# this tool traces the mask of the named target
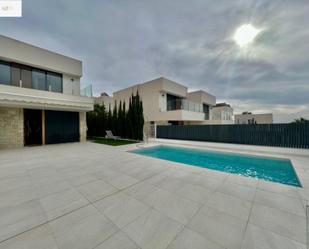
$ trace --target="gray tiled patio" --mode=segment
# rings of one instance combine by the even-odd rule
[[[275,156],[287,157],[291,159],[303,186],[298,188],[180,164],[128,153],[129,149],[136,148],[136,145],[113,147],[90,143],[68,144],[0,151],[0,248],[29,249],[37,248],[44,249],[166,249],[271,249],[306,249],[306,214],[305,209],[309,196],[309,152],[301,150],[275,149],[249,146],[217,145],[205,144],[205,146],[220,146],[215,149],[234,151],[244,148],[254,154],[265,154]]]

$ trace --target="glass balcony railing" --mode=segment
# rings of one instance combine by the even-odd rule
[[[88,85],[87,87],[81,89],[80,91],[80,95],[86,97],[92,97],[93,95],[92,89],[92,85]]]
[[[168,100],[167,103],[167,111],[180,110],[185,110],[195,112],[203,113],[203,106],[204,105],[200,104],[186,100],[187,99],[175,99],[173,100]]]

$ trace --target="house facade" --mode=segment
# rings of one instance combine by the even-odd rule
[[[80,79],[82,76],[82,62],[78,60],[21,42],[4,36],[0,36],[0,148],[19,147],[30,145],[50,144],[54,143],[82,141],[86,140],[86,112],[93,110],[93,99],[80,96]]]
[[[244,112],[241,114],[236,114],[235,117],[235,124],[272,124],[273,122],[273,115],[272,113],[260,114],[254,114],[250,112]]]
[[[112,96],[106,96],[106,94],[95,98],[95,103],[99,104],[103,104],[108,108],[110,105],[112,109],[116,100],[117,105],[121,101],[125,101],[128,105],[130,97],[138,91],[143,103],[145,124],[172,125],[208,124],[213,122],[213,108],[216,104],[216,97],[202,90],[199,91],[189,92],[187,87],[171,80],[162,77],[144,83],[135,85],[119,91],[114,92]]]
[[[234,124],[233,115],[233,109],[230,104],[224,103],[217,103],[212,109],[212,114],[213,112],[212,119],[212,124]]]

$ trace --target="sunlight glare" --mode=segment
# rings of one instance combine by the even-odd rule
[[[260,30],[256,28],[251,24],[245,24],[243,25],[239,26],[235,33],[233,39],[234,37],[234,41],[238,44],[237,45],[241,47],[245,47],[254,41],[255,37],[259,34]]]

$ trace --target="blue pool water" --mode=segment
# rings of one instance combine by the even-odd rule
[[[265,157],[254,156],[212,151],[168,146],[155,146],[155,147],[139,149],[132,151],[133,153],[167,160],[196,166],[240,175],[255,178],[301,187],[300,183],[290,160],[286,159],[277,159]]]

